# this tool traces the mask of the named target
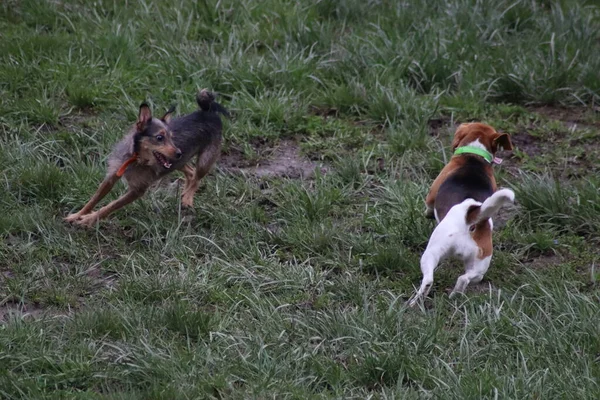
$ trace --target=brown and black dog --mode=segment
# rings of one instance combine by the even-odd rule
[[[494,156],[496,152],[504,150],[512,150],[512,145],[508,133],[498,133],[492,126],[481,123],[463,123],[457,129],[452,144],[452,151],[456,152],[458,148],[478,148],[483,151],[480,155],[467,151],[463,153],[455,154],[435,179],[425,200],[427,209],[425,214],[429,218],[435,218],[439,224],[451,207],[469,198],[482,202],[497,190],[497,186],[493,170],[492,164],[499,164],[502,160]]]
[[[492,252],[492,235],[493,223],[491,218],[501,207],[514,202],[514,193],[508,189],[497,190],[492,164],[502,162],[495,154],[502,150],[512,150],[512,145],[508,134],[498,132],[490,126],[482,123],[466,123],[459,126],[455,134],[452,144],[453,156],[434,181],[426,198],[426,217],[435,218],[438,224],[421,259],[421,268],[423,275],[423,280],[420,288],[410,302],[412,306],[418,299],[426,296],[433,282],[433,273],[438,264],[443,258],[453,255],[460,257],[465,264],[465,273],[458,278],[453,293],[462,293],[469,283],[480,281],[489,268]]]
[[[199,185],[199,180],[208,173],[220,154],[222,138],[222,122],[218,114],[229,115],[226,109],[214,101],[214,94],[202,89],[196,97],[200,110],[178,118],[171,119],[174,108],[170,110],[160,119],[154,118],[148,105],[143,103],[140,108],[137,122],[123,139],[115,145],[109,157],[107,175],[94,195],[81,210],[66,217],[65,220],[79,225],[90,226],[106,216],[141,197],[153,183],[175,170],[179,170],[185,174],[185,185],[182,195],[182,206],[192,207],[193,197]],[[109,192],[122,175],[127,182],[128,190],[123,196],[94,212],[93,208]],[[198,156],[194,166],[187,164],[194,156]]]

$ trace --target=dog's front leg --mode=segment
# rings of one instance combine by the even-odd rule
[[[81,217],[75,222],[78,224],[87,226],[91,226],[101,219],[105,218],[107,216],[111,213],[123,207],[141,197],[145,192],[147,188],[135,190],[131,189],[125,194],[118,199],[110,203],[104,207],[95,212],[87,214]]]
[[[435,202],[440,186],[444,183],[451,171],[452,170],[448,170],[448,164],[439,174],[433,182],[425,200],[426,207],[425,216],[427,218],[434,219],[435,215],[434,210]]]
[[[88,202],[79,212],[71,214],[64,218],[65,221],[70,222],[75,222],[85,215],[89,214],[93,209],[97,203],[103,199],[112,189],[114,185],[120,178],[115,174],[106,177],[99,187],[96,192]]]
[[[192,166],[186,164],[181,170],[185,176],[185,186],[182,195],[182,205],[185,207],[193,207],[193,196],[195,191],[194,187],[198,188],[197,187],[196,172],[195,168],[191,167]]]

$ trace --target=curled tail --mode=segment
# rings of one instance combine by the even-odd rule
[[[513,191],[509,189],[500,189],[487,199],[480,205],[475,206],[475,205],[469,207],[466,216],[466,222],[470,225],[474,225],[490,218],[500,210],[504,206],[514,203],[515,195]]]
[[[197,95],[196,99],[199,106],[203,111],[207,112],[211,112],[220,113],[226,116],[226,117],[230,117],[230,115],[226,108],[221,105],[215,101],[215,93],[210,92],[206,89],[202,89]]]

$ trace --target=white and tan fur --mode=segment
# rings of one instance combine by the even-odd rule
[[[450,256],[456,256],[464,262],[465,268],[465,273],[459,277],[451,294],[463,293],[470,282],[476,283],[480,282],[490,266],[492,255],[484,256],[481,244],[473,236],[473,227],[484,222],[488,221],[492,230],[493,226],[492,216],[501,208],[514,202],[514,192],[509,189],[500,189],[482,203],[469,198],[461,203],[452,207],[445,217],[437,226],[431,236],[426,249],[421,259],[421,267],[423,278],[420,288],[408,303],[412,306],[421,298],[427,295],[433,282],[434,272],[439,262]],[[476,217],[469,221],[467,216],[472,213],[477,213]]]
[[[486,161],[482,156],[470,153],[454,155],[435,180],[426,199],[426,216],[435,218],[438,224],[431,236],[420,263],[423,279],[420,288],[408,302],[411,306],[428,294],[433,282],[434,272],[440,261],[449,256],[456,256],[464,262],[466,272],[459,277],[451,294],[463,293],[470,282],[480,282],[490,266],[492,254],[492,238],[493,222],[491,218],[499,209],[514,202],[514,193],[509,189],[497,189],[491,162]],[[457,130],[452,145],[453,151],[462,146],[476,147],[487,151],[495,161],[495,153],[500,150],[513,150],[508,134],[498,132],[491,126],[479,123],[461,124]]]

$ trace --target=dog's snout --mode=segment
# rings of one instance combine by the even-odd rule
[[[175,155],[176,159],[180,159],[182,157],[182,153],[181,150],[177,149]]]

